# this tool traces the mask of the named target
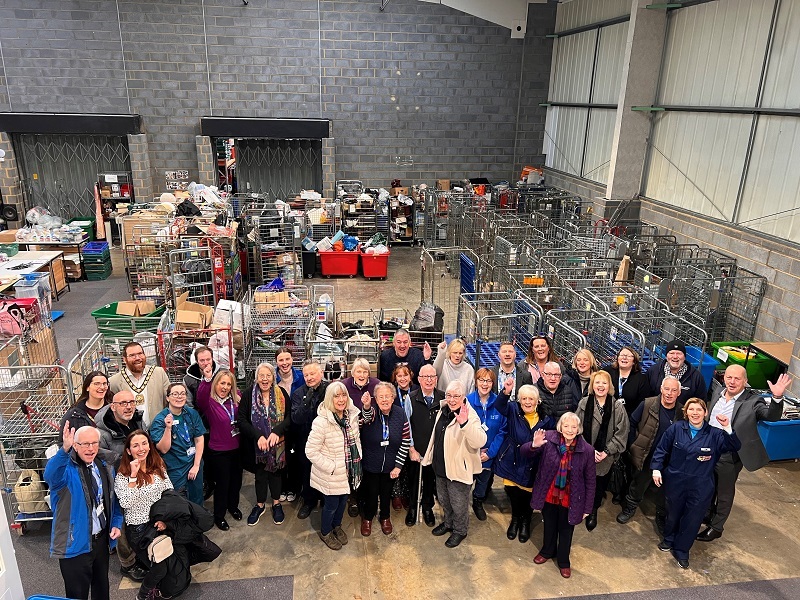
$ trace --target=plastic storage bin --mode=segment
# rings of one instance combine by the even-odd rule
[[[51,299],[52,290],[50,283],[50,274],[42,272],[25,274],[23,278],[14,283],[15,298],[36,298],[43,312],[49,316],[52,304]]]
[[[388,269],[388,263],[391,252],[379,254],[371,254],[362,252],[361,257],[362,273],[365,279],[374,279],[372,278],[384,279],[387,277]]]
[[[319,251],[321,271],[323,276],[327,277],[336,276],[346,276],[353,277],[358,273],[358,269],[360,252],[356,251]]]
[[[317,251],[310,251],[302,250],[301,255],[302,272],[304,278],[313,278],[317,270],[316,264],[317,256]]]
[[[800,420],[783,420],[773,422],[759,421],[757,426],[760,436],[769,456],[770,460],[786,460],[800,458]]]
[[[702,353],[700,347],[690,346],[686,346],[686,362],[697,368],[699,368],[706,384],[708,387],[706,391],[708,391],[714,379],[714,373],[717,368],[722,363],[708,353]],[[659,346],[654,353],[654,359],[658,360],[665,357],[664,346]],[[702,366],[700,366],[700,361],[702,355]]]
[[[730,342],[715,342],[711,343],[713,350],[713,355],[726,366],[736,364],[745,366],[749,384],[752,388],[761,389],[768,389],[767,381],[775,377],[779,369],[779,365],[777,361],[767,356],[756,352],[756,356],[748,359],[740,358],[729,353],[720,354],[721,349],[729,346],[740,347],[746,350],[749,346],[749,342],[743,341],[732,341]],[[727,358],[723,362],[722,358]]]
[[[76,225],[79,223],[84,232],[84,239],[88,239],[90,242],[95,240],[95,229],[96,217],[87,217],[79,216],[68,221],[68,224]]]

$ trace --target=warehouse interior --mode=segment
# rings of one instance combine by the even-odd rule
[[[0,10],[0,208],[5,224],[0,241],[36,249],[47,242],[7,234],[25,228],[29,211],[38,206],[66,222],[95,217],[95,243],[106,237],[101,271],[88,266],[97,258],[75,250],[71,267],[63,254],[64,281],[52,279],[52,310],[64,315],[50,322],[53,361],[67,364],[95,330],[95,311],[116,301],[140,299],[127,243],[145,246],[115,213],[102,232],[103,200],[157,205],[163,192],[191,195],[189,183],[218,187],[246,227],[248,216],[266,222],[260,207],[245,215],[251,198],[300,198],[300,189],[316,191],[302,201],[333,200],[383,188],[391,198],[408,197],[414,212],[389,211],[384,240],[391,249],[382,272],[346,271],[327,273],[324,258],[312,259],[309,295],[331,293],[338,312],[396,310],[410,316],[423,300],[444,304],[448,329],[480,346],[481,330],[460,330],[461,300],[441,296],[438,281],[475,255],[474,265],[497,264],[499,252],[489,220],[498,198],[522,198],[527,175],[541,173],[541,188],[579,218],[582,236],[624,245],[628,255],[647,236],[703,259],[724,257],[724,274],[658,298],[677,307],[702,295],[706,330],[720,334],[703,347],[716,358],[710,342],[725,340],[780,348],[780,369],[796,379],[800,374],[800,173],[795,167],[800,146],[800,0],[493,0],[183,0],[165,3],[148,0],[6,0]],[[208,533],[224,552],[216,562],[193,568],[194,583],[183,597],[309,598],[580,597],[599,598],[796,597],[800,586],[790,559],[800,545],[793,519],[800,493],[799,453],[740,476],[733,515],[722,540],[695,546],[691,570],[682,572],[658,550],[652,502],[626,527],[613,522],[619,507],[605,502],[596,531],[576,527],[571,580],[532,562],[542,531],[537,521],[529,545],[505,540],[510,507],[498,482],[487,502],[488,522],[471,521],[468,542],[446,552],[423,524],[406,528],[398,511],[394,534],[358,537],[358,519],[345,519],[352,543],[340,553],[329,552],[318,540],[319,511],[300,521],[289,504],[285,525],[232,523],[231,531]],[[25,594],[59,595],[64,591],[56,560],[48,557],[50,523],[44,519],[11,532]],[[281,251],[235,258],[242,277],[191,289],[190,299],[204,305],[203,295],[247,303],[249,288],[286,274]],[[508,239],[535,252],[546,228],[526,219]],[[133,597],[138,586],[123,576],[111,557],[111,598]],[[288,265],[299,286],[309,274],[296,238]],[[496,272],[482,279],[477,267],[474,293],[506,290]],[[735,281],[747,301],[733,306],[717,303]],[[381,220],[350,223],[363,244]],[[337,232],[310,222],[308,236],[315,242]],[[450,219],[439,222],[442,193],[450,194]],[[242,507],[251,503],[253,476],[245,476]],[[10,490],[3,493],[8,523],[15,524]],[[178,304],[177,286],[155,303]]]

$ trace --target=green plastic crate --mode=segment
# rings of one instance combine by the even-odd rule
[[[87,272],[86,277],[87,281],[97,281],[104,280],[108,279],[111,275],[113,271],[103,271],[101,272]]]
[[[756,356],[750,358],[746,361],[729,354],[726,361],[722,361],[718,356],[720,349],[727,346],[741,347],[743,350],[749,346],[749,342],[743,341],[732,341],[728,342],[711,342],[713,356],[728,366],[735,364],[745,366],[749,384],[752,388],[759,389],[768,389],[767,380],[773,380],[779,369],[779,365],[777,361],[760,353],[756,353]]]
[[[116,314],[117,302],[113,302],[91,312],[95,319],[98,333],[110,338],[130,338],[137,333],[146,332],[156,333],[162,316],[167,306],[162,306],[145,316],[133,317]]]
[[[89,241],[95,241],[95,228],[96,218],[92,216],[93,217],[88,217],[78,216],[68,221],[68,224],[71,224],[77,221],[86,221],[90,224],[81,227],[84,231],[87,236]]]

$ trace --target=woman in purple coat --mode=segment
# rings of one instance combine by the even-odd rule
[[[575,413],[567,412],[560,417],[555,431],[536,430],[532,440],[520,448],[521,455],[539,455],[539,466],[533,489],[531,508],[541,511],[543,520],[543,546],[534,559],[534,564],[542,564],[555,556],[562,577],[569,578],[571,574],[569,557],[574,527],[580,523],[593,509],[596,476],[595,472],[594,449],[581,437],[582,423]]]

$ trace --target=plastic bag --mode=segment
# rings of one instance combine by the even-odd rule
[[[25,216],[25,220],[29,223],[34,225],[39,223],[39,221],[43,216],[50,215],[50,212],[45,208],[40,206],[36,206],[27,211]]]
[[[334,243],[332,247],[333,251],[341,252],[344,251],[344,244],[342,241],[338,241]]]
[[[353,251],[357,249],[359,241],[356,237],[347,235],[343,238],[342,243],[343,241],[344,250],[349,251]]]
[[[387,245],[387,239],[382,233],[378,232],[371,237],[363,246],[364,248],[368,248],[372,246]]]
[[[421,303],[419,307],[416,311],[411,323],[410,329],[416,331],[431,331],[442,332],[444,323],[444,312],[441,308],[434,304],[428,303]]]

